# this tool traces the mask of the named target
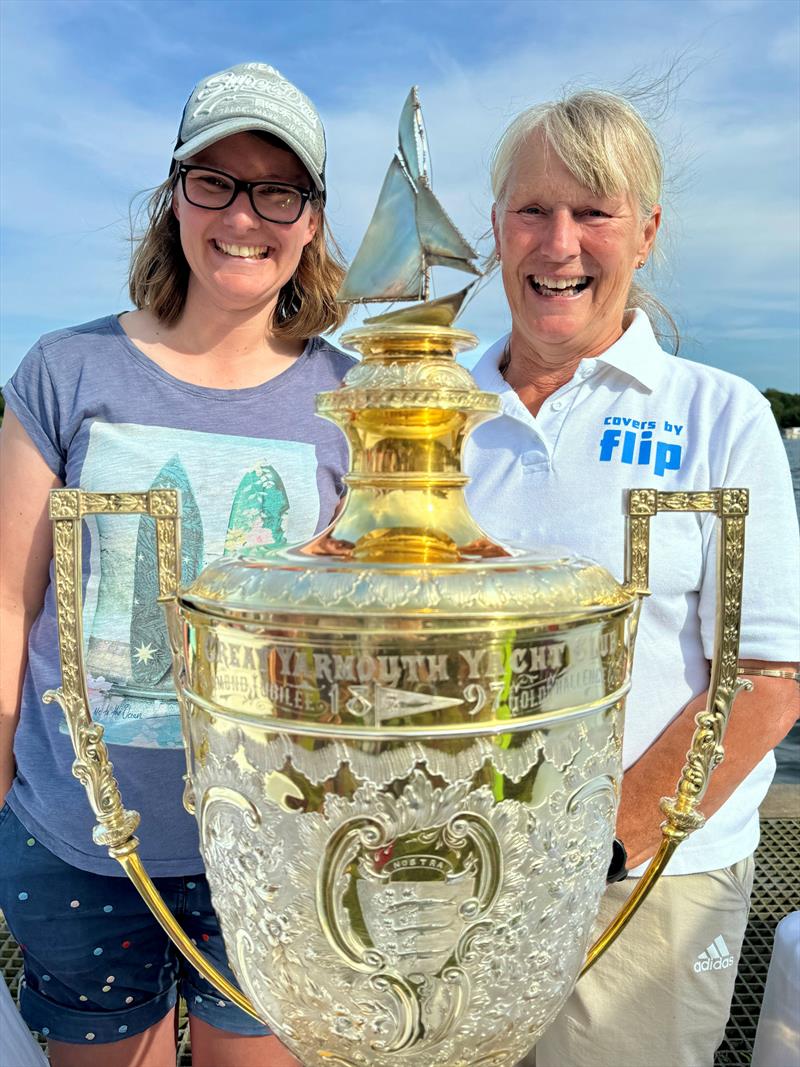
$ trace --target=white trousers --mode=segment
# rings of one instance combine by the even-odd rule
[[[556,1020],[519,1067],[713,1067],[714,1054],[724,1036],[748,916],[755,864],[751,856],[730,867],[700,874],[662,877],[621,936],[578,984]],[[595,934],[602,932],[636,884],[632,879],[610,886],[603,898]]]

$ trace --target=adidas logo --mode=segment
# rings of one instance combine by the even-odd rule
[[[700,952],[693,966],[694,972],[699,973],[714,970],[726,969],[734,965],[734,957],[730,952],[723,937],[719,934],[705,950]]]

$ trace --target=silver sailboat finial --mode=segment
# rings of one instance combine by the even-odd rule
[[[417,91],[414,86],[407,97],[400,118],[397,150],[391,161],[370,224],[337,295],[338,300],[345,302],[421,301],[419,305],[366,319],[366,323],[401,322],[452,324],[470,287],[437,300],[429,301],[431,266],[443,265],[478,276],[482,273],[474,264],[478,254],[456,228],[431,189],[428,168],[429,152]]]

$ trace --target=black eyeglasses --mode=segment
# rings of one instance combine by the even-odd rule
[[[295,223],[302,215],[306,202],[317,198],[314,191],[275,181],[242,181],[223,171],[199,165],[180,164],[178,168],[183,192],[188,202],[196,206],[210,210],[223,210],[232,204],[241,191],[246,191],[253,210],[262,218],[268,221],[287,224]]]

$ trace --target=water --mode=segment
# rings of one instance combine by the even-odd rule
[[[800,723],[796,723],[787,738],[776,749],[777,770],[775,781],[784,783],[800,781]],[[796,505],[800,516],[800,439],[784,439],[791,471]]]

